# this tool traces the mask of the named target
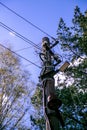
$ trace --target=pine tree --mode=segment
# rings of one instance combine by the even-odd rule
[[[77,5],[74,11],[74,16],[72,20],[72,25],[71,27],[67,27],[63,19],[61,18],[59,23],[57,33],[60,45],[65,54],[64,56],[66,57],[68,61],[71,61],[72,59],[72,64],[65,73],[66,77],[66,79],[63,83],[63,84],[59,84],[58,88],[57,89],[57,93],[63,102],[62,110],[65,116],[64,115],[66,125],[68,129],[81,129],[85,130],[87,127],[87,100],[86,102],[87,94],[87,55],[87,19],[86,14],[82,14],[79,8],[78,9]],[[73,79],[73,83],[67,87],[67,84],[69,78],[72,83],[71,79]],[[62,89],[60,91],[60,86],[62,85]],[[76,64],[77,63],[79,64]]]

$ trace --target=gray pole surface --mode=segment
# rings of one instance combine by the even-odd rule
[[[42,63],[42,69],[40,78],[41,78],[43,86],[43,106],[45,115],[46,123],[46,130],[58,130],[59,126],[59,122],[58,118],[61,118],[60,111],[59,113],[58,109],[61,105],[62,104],[60,100],[56,98],[55,91],[54,80],[53,75],[54,77],[53,73],[55,72],[53,62],[52,55],[54,55],[52,51],[51,53],[50,46],[50,42],[48,37],[44,37],[42,40],[42,51],[41,55]]]

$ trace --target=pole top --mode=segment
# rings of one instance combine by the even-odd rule
[[[49,38],[47,37],[43,37],[42,40],[42,42],[47,41],[49,44]]]
[[[48,45],[49,46],[50,46],[50,42],[48,37],[43,37],[42,40],[42,46]]]

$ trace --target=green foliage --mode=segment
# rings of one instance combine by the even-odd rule
[[[67,27],[63,19],[61,18],[59,23],[57,32],[58,38],[60,42],[61,46],[64,51],[70,51],[68,52],[73,54],[71,55],[77,55],[78,58],[79,55],[86,54],[87,56],[87,43],[86,45],[87,41],[87,18],[85,14],[84,15],[81,13],[79,8],[78,7],[77,5],[74,11],[74,16],[72,20],[72,25],[71,27]]]
[[[41,107],[43,104],[42,97],[42,93],[41,86],[38,85],[35,91],[35,93],[31,99],[32,104],[33,104],[36,109],[41,109]]]
[[[86,14],[82,14],[79,8],[78,9],[77,5],[74,11],[74,16],[72,20],[72,25],[71,27],[67,27],[65,23],[62,18],[61,18],[59,23],[57,32],[58,38],[60,42],[61,48],[65,53],[66,56],[67,54],[67,60],[72,59],[72,64],[65,73],[66,77],[66,80],[61,84],[57,87],[57,93],[58,97],[62,100],[63,104],[61,109],[63,113],[65,122],[68,129],[77,129],[82,130],[86,129],[87,125],[87,100],[86,102],[87,96],[87,19]],[[72,78],[74,81],[72,84],[72,85],[67,86],[68,82],[67,78],[68,79],[70,79],[72,83]],[[76,60],[78,64],[76,66]],[[62,89],[60,89],[60,88],[62,84]]]
[[[64,54],[64,57],[71,61],[72,59],[72,64],[67,70],[64,74],[66,78],[61,84],[60,80],[57,87],[56,86],[56,91],[58,98],[62,100],[62,105],[60,109],[60,110],[62,113],[66,127],[65,125],[65,129],[72,130],[86,130],[87,128],[87,14],[83,13],[82,14],[78,6],[77,5],[74,11],[74,15],[72,19],[72,25],[71,27],[67,27],[66,24],[62,18],[61,18],[59,23],[58,25],[57,34],[59,42],[59,44]],[[42,97],[39,89],[37,89],[34,95],[32,102],[34,104],[36,104],[36,106],[42,105],[41,99]],[[38,124],[40,127],[41,123],[35,123],[38,122],[39,122],[39,116],[38,118],[34,118],[33,122],[37,125]],[[71,85],[68,85],[68,82],[70,79]],[[76,66],[76,60],[78,64]],[[61,129],[61,125],[60,128],[58,129]],[[73,79],[73,83],[72,81]],[[43,119],[43,116],[42,117]]]
[[[36,129],[39,130],[37,129],[41,130],[45,130],[45,121],[43,116],[40,117],[41,113],[40,112],[38,116],[34,117],[31,115],[30,119],[31,119],[33,127],[34,126],[36,126]]]
[[[36,126],[37,129],[44,130],[45,128],[45,120],[42,112],[43,110],[42,111],[43,107],[43,103],[42,98],[43,100],[42,96],[43,98],[43,94],[41,86],[38,84],[34,94],[31,99],[32,103],[35,108],[37,112],[36,113],[38,114],[32,115],[31,116],[31,121],[33,126]]]

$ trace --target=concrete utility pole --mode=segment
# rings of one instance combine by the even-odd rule
[[[40,57],[42,61],[42,69],[41,73],[40,78],[42,82],[43,92],[43,104],[45,116],[46,122],[46,130],[57,130],[59,129],[59,125],[60,123],[63,128],[64,124],[62,117],[60,113],[59,108],[62,104],[61,100],[60,100],[56,97],[55,92],[54,79],[53,77],[55,73],[56,75],[55,66],[55,65],[60,63],[61,62],[58,56],[55,55],[51,50],[51,48],[55,46],[57,43],[57,42],[52,46],[51,47],[49,39],[48,37],[44,37],[42,40],[42,52],[40,53]],[[56,64],[54,64],[54,61],[56,61]]]

